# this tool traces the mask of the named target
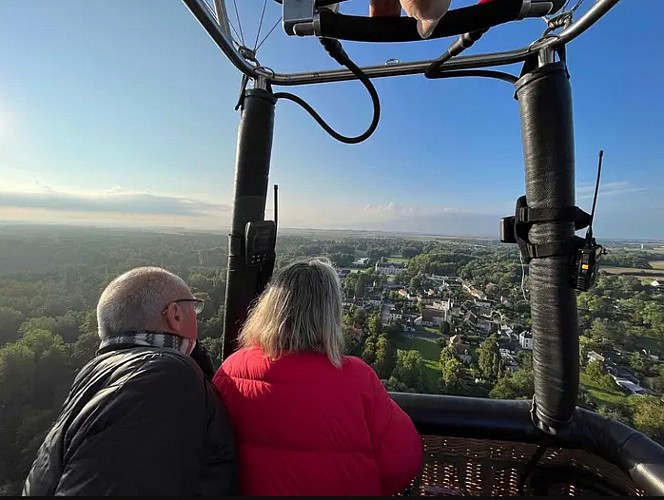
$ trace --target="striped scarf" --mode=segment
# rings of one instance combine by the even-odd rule
[[[159,332],[142,331],[138,332],[127,332],[107,338],[100,342],[99,350],[112,345],[125,344],[132,344],[138,346],[150,346],[175,349],[186,355],[190,355],[196,344],[196,340],[184,338],[171,333]]]

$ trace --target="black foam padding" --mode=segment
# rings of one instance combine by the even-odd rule
[[[229,237],[229,248],[225,304],[224,341],[223,356],[228,356],[237,348],[236,339],[248,313],[249,306],[256,298],[256,284],[259,279],[259,269],[247,265],[244,254],[244,241],[245,227],[248,222],[264,220],[273,136],[275,106],[276,100],[270,92],[259,89],[247,90],[244,98],[238,136],[235,177],[235,187],[231,233]]]
[[[577,398],[579,373],[576,294],[570,283],[570,259],[567,255],[532,259],[529,266],[529,284],[534,348],[533,355],[535,378],[536,418],[552,429],[562,429],[571,418]],[[571,92],[566,66],[562,62],[549,64],[524,75],[516,84],[516,93],[520,106],[526,180],[526,193],[528,206],[534,208],[555,208],[575,206],[573,121]],[[575,222],[535,222],[529,232],[530,243],[542,244],[568,240],[574,236]]]

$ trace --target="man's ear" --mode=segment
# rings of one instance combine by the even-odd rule
[[[178,331],[182,320],[182,310],[177,303],[173,302],[167,308],[164,315],[167,324],[170,330],[174,331]]]

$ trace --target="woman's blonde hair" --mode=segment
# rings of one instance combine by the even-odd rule
[[[337,367],[341,366],[344,343],[342,324],[342,305],[339,277],[328,259],[318,258],[293,263],[278,271],[250,314],[239,336],[238,341],[242,347],[259,346],[270,359],[277,359],[285,353],[311,351],[325,353],[331,362]]]

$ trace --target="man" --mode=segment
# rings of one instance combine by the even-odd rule
[[[144,267],[132,270],[114,279],[102,293],[97,309],[98,324],[101,343],[97,355],[77,375],[61,413],[46,437],[25,483],[23,494],[40,496],[61,495],[147,496],[160,495],[237,495],[235,450],[232,433],[225,407],[213,387],[191,355],[197,340],[197,314],[202,311],[203,301],[194,297],[190,289],[181,278],[161,268]]]

